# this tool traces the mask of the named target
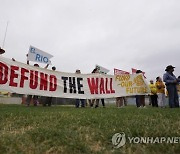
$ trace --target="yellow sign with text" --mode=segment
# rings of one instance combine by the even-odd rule
[[[145,85],[148,85],[144,82],[146,81],[144,80],[142,75],[141,74],[133,78],[131,78],[131,75],[127,74],[123,74],[121,75],[117,75],[115,79],[115,80],[120,82],[119,83],[118,85],[123,88],[126,88],[126,94],[141,93],[147,93],[149,92],[149,88]]]

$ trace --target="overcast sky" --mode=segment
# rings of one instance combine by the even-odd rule
[[[131,68],[136,68],[145,71],[148,79],[153,79],[157,76],[162,76],[167,65],[171,64],[176,67],[174,72],[176,76],[180,76],[180,0],[0,0],[0,45],[2,47],[7,21],[9,21],[7,34],[4,48],[7,52],[2,56],[9,58],[14,57],[17,61],[26,62],[26,55],[30,45],[34,46],[53,55],[52,64],[56,66],[58,71],[69,72],[75,72],[76,69],[81,69],[81,73],[91,73],[96,63],[110,70],[110,74],[113,74],[113,69],[116,68],[131,72]]]

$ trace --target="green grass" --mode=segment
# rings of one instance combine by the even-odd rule
[[[126,136],[133,137],[139,136],[146,137],[163,137],[161,136],[180,137],[180,118],[179,109],[168,109],[170,108],[162,109],[154,108],[138,109],[134,106],[129,106],[120,110],[114,106],[103,108],[91,109],[93,108],[81,108],[77,109],[73,107],[58,106],[48,107],[28,107],[17,105],[4,105],[0,104],[0,153],[44,153],[122,153],[167,153],[171,154],[176,153],[180,153],[180,143],[176,144],[169,144],[165,143],[161,144],[134,144],[126,143],[123,147],[116,149],[113,146],[111,141],[113,134],[120,132],[125,132]]]

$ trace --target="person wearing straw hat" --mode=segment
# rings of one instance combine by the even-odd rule
[[[177,86],[179,79],[173,74],[174,70],[175,67],[171,65],[168,65],[165,70],[166,72],[163,76],[163,81],[165,82],[168,93],[169,99],[169,106],[170,108],[179,107],[179,101],[177,89]]]

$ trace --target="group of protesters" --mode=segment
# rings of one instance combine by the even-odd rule
[[[178,108],[179,106],[179,99],[178,92],[180,81],[180,75],[177,79],[176,77],[173,73],[175,67],[171,65],[168,65],[165,70],[166,71],[163,76],[163,80],[160,76],[156,77],[156,81],[154,84],[154,80],[150,80],[149,89],[150,87],[151,92],[149,96],[150,100],[149,106],[150,105],[152,105],[152,107],[158,107],[165,108],[166,104],[165,105],[165,100],[166,94],[168,97],[169,107],[172,108]],[[28,94],[27,98],[23,97],[23,102],[26,102],[26,105],[29,106],[31,101],[33,102],[34,106],[37,106],[39,96],[33,95],[35,96],[29,95]],[[135,96],[136,100],[136,106],[139,108],[145,108],[145,95],[137,95]],[[100,98],[102,99],[88,99],[89,105],[90,107],[94,107],[95,108],[99,107],[99,104],[100,100],[101,100],[103,108],[104,106],[105,108],[105,103],[104,98]],[[116,100],[116,105],[118,108],[122,108],[122,107],[127,105],[127,101],[126,97],[117,97]],[[77,108],[81,107],[85,107],[87,103],[84,99],[76,99],[75,103],[75,107]],[[43,106],[46,106],[47,103],[50,107],[52,103],[52,97],[45,97],[44,101]],[[99,73],[99,72],[98,68],[96,68],[91,72],[94,73]],[[0,48],[0,54],[4,54],[5,52],[6,51]],[[75,73],[80,74],[81,72],[78,68]],[[136,73],[142,73],[142,71],[137,69]],[[56,69],[55,65],[54,67],[53,65],[52,70],[56,71]],[[35,67],[39,67],[38,63],[34,64]],[[49,64],[47,64],[44,68],[48,68]],[[14,61],[16,59],[12,58],[13,62]],[[29,65],[29,61],[27,61],[28,66]]]
[[[180,75],[178,78],[173,74],[174,70],[175,67],[171,65],[168,65],[165,70],[166,72],[163,76],[163,81],[162,81],[161,77],[158,76],[156,79],[156,83],[154,85],[153,80],[150,80],[150,84],[149,85],[151,92],[150,98],[152,106],[155,107],[159,107],[157,106],[164,108],[165,106],[165,95],[167,95],[169,99],[169,107],[172,108],[178,108],[179,106],[179,98],[178,94],[180,81]],[[162,82],[164,81],[164,83]]]
[[[149,89],[150,87],[151,92],[149,96],[149,105],[152,105],[152,107],[156,107],[165,108],[166,104],[166,96],[168,97],[169,107],[172,108],[178,108],[179,106],[179,101],[178,90],[180,86],[180,75],[177,79],[176,77],[173,73],[175,67],[171,65],[168,65],[165,70],[166,72],[163,76],[163,81],[162,78],[160,76],[156,77],[156,81],[155,84],[153,80],[150,80]],[[146,108],[145,103],[145,95],[137,95],[135,96],[136,100],[136,104],[137,108]],[[127,101],[126,97],[117,97],[116,100],[116,105],[118,108],[122,108],[125,106],[127,106]],[[92,108],[95,102],[95,108],[99,107],[99,99],[91,99],[93,100],[89,100],[89,106]],[[85,100],[81,99],[77,99],[76,102],[76,107],[78,108],[81,101],[82,106],[80,107],[85,107]],[[98,73],[98,72],[97,68],[95,68],[92,73]],[[104,99],[101,99],[103,107],[105,107]],[[141,70],[137,70],[136,73],[142,73],[142,71]]]
[[[165,70],[166,72],[163,76],[163,81],[162,78],[160,76],[156,77],[156,80],[155,85],[152,79],[150,82],[149,87],[151,91],[150,96],[150,101],[149,105],[152,105],[152,107],[156,107],[165,108],[166,104],[166,95],[168,98],[168,103],[170,108],[179,108],[179,99],[178,92],[180,92],[180,75],[177,79],[176,77],[173,73],[175,67],[171,65],[168,65]],[[146,108],[145,103],[145,95],[137,95],[135,96],[136,100],[136,104],[137,108]],[[117,107],[122,107],[123,105],[123,100],[125,103],[124,97],[120,97],[116,98]],[[137,70],[136,73],[142,73],[142,71],[141,70]]]

